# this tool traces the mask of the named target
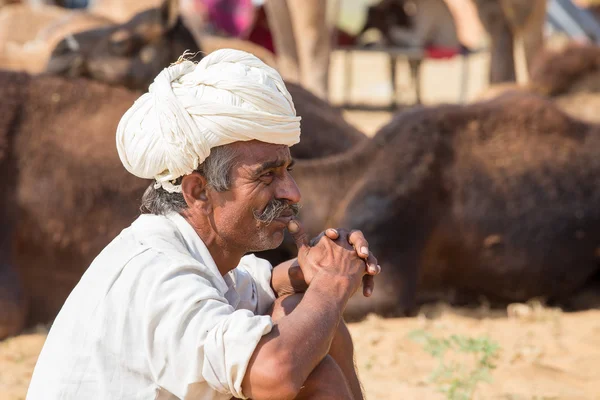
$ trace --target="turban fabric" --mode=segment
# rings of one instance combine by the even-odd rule
[[[291,96],[278,72],[247,52],[230,49],[222,49],[211,53],[198,63],[187,60],[180,61],[163,70],[149,87],[149,91],[141,96],[123,116],[118,125],[116,139],[119,156],[125,168],[131,173],[141,178],[156,180],[155,188],[161,187],[170,192],[181,192],[180,185],[174,185],[173,181],[194,171],[209,156],[211,148],[239,141],[257,140],[268,143],[292,146],[300,141],[300,117],[296,116],[296,112]]]

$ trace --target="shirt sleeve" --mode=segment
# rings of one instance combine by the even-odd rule
[[[259,258],[252,254],[242,257],[238,269],[245,271],[253,282],[257,298],[255,302],[256,305],[254,310],[255,314],[264,315],[268,313],[276,298],[276,296],[271,286],[272,272],[273,268],[269,261]],[[244,296],[245,291],[241,290],[239,295]],[[241,301],[247,301],[248,299],[242,298]],[[243,277],[244,273],[239,275]],[[240,281],[240,286],[242,286]]]
[[[273,324],[270,316],[255,315],[251,310],[235,310],[210,282],[206,273],[198,266],[176,266],[165,269],[164,273],[155,279],[147,299],[144,318],[145,338],[145,346],[153,377],[156,383],[179,398],[185,398],[191,386],[196,383],[206,382],[211,388],[226,395],[246,399],[242,392],[241,385],[250,359],[258,343],[263,336],[271,331]]]

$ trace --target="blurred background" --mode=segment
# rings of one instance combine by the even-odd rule
[[[597,93],[600,88],[600,0],[119,0],[0,0],[0,69],[46,76],[62,76],[65,80],[86,79],[121,88],[133,99],[148,88],[154,76],[188,49],[196,60],[222,46],[248,50],[279,70],[285,80],[308,91],[316,110],[331,107],[349,127],[372,137],[396,115],[417,106],[432,107],[443,103],[467,105],[512,90],[531,91],[552,100],[570,115],[588,123],[600,122]],[[369,399],[600,399],[600,297],[597,288],[576,293],[585,308],[574,312],[546,304],[543,299],[512,303],[504,307],[491,307],[484,295],[468,307],[435,300],[420,307],[417,317],[385,318],[374,315],[350,325],[354,337],[360,375]],[[72,273],[59,294],[47,294],[43,287],[53,270],[31,284],[34,274],[21,274],[27,296],[34,298],[26,329],[0,342],[0,400],[24,399],[31,373],[52,317],[79,276]],[[77,270],[79,274],[102,246],[90,245]],[[551,75],[545,72],[548,66],[560,65]]]

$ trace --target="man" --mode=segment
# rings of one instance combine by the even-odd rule
[[[140,178],[155,178],[141,200],[144,213],[100,253],[74,289],[53,324],[33,374],[27,399],[225,399],[233,397],[259,399],[326,398],[347,399],[363,398],[354,368],[352,343],[341,316],[349,297],[364,283],[364,295],[371,295],[374,276],[381,270],[361,233],[330,229],[314,239],[311,247],[299,223],[294,218],[301,195],[289,172],[293,165],[288,148],[299,141],[300,127],[290,95],[278,73],[247,52],[225,49],[210,54],[198,64],[182,60],[161,72],[147,92],[125,113],[117,129],[117,150],[126,169]],[[287,226],[299,246],[298,258],[272,268],[268,262],[246,253],[274,248],[280,244]]]

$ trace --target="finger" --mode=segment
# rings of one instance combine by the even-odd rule
[[[339,238],[340,234],[336,229],[330,228],[322,232],[317,236],[313,238],[309,241],[309,246],[312,247],[316,245],[321,239],[324,236],[326,236],[332,240],[336,240]]]
[[[308,235],[305,231],[301,223],[297,219],[292,219],[288,224],[288,230],[292,236],[295,242],[298,249],[298,260],[302,265],[301,260],[303,260],[305,256],[308,251],[309,243]]]
[[[366,259],[369,257],[369,245],[362,232],[358,230],[353,230],[350,234],[348,240],[350,244],[352,244],[359,257]]]
[[[366,297],[370,297],[372,294],[374,290],[374,286],[375,282],[374,281],[374,277],[371,275],[365,275],[363,278],[363,295]]]
[[[356,249],[350,244],[349,240],[349,236],[350,232],[342,228],[335,228],[337,229],[333,229],[337,232],[337,239],[333,239],[328,235],[326,236],[331,239],[337,244],[341,246],[346,249],[355,251],[356,253]]]
[[[339,232],[336,229],[330,228],[325,231],[325,235],[331,239],[333,240],[337,240],[340,236]]]
[[[304,274],[302,270],[299,265],[294,265],[288,269],[288,274],[292,282],[295,281],[305,281]]]
[[[371,252],[369,256],[366,261],[368,274],[372,275],[376,275],[380,273],[381,269],[381,268],[378,264],[377,260]]]

